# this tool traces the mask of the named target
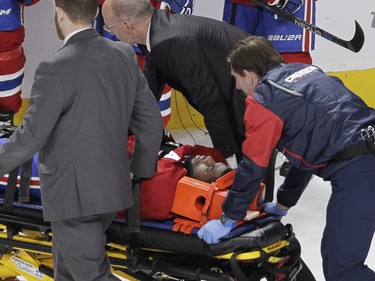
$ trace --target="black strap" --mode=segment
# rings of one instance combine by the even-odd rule
[[[21,175],[20,186],[18,196],[18,201],[21,202],[28,202],[30,201],[30,197],[29,193],[30,189],[31,173],[32,163],[32,158],[22,164],[22,170]]]
[[[336,155],[330,162],[335,163],[343,161],[352,159],[357,156],[366,154],[371,153],[375,155],[375,145],[373,141],[371,140],[367,140],[355,145],[348,148]]]
[[[4,197],[3,209],[5,214],[12,214],[13,212],[13,203],[15,198],[17,179],[18,175],[19,167],[18,167],[9,173],[7,185]]]
[[[237,281],[256,281],[261,279],[255,279],[253,277],[253,280],[246,277],[244,273],[240,267],[237,261],[237,256],[244,251],[240,251],[233,253],[233,254],[230,259],[230,263],[232,271],[234,274]],[[254,277],[256,278],[256,276]],[[255,270],[254,271],[255,273]]]
[[[232,3],[232,6],[230,19],[229,24],[234,25],[235,25],[236,21],[237,9],[237,3]]]
[[[132,186],[133,184],[133,191],[134,205],[127,210],[127,224],[129,233],[139,233],[140,231],[140,185],[141,179],[133,179]]]

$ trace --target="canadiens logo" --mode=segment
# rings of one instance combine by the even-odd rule
[[[319,69],[315,66],[310,66],[295,72],[289,76],[284,80],[287,82],[293,82],[297,79],[309,74]]]
[[[5,15],[9,15],[11,13],[11,9],[7,9],[9,10],[0,10],[0,16]]]

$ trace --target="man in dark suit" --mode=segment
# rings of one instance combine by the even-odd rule
[[[157,154],[160,147],[162,131],[162,121],[158,106],[139,67],[135,53],[130,45],[105,39],[98,34],[91,26],[97,10],[97,0],[54,0],[55,19],[58,36],[64,40],[64,47],[38,66],[36,71],[29,104],[23,123],[0,149],[0,175],[6,174],[39,151],[39,160],[38,167],[40,176],[44,219],[51,222],[53,234],[54,281],[119,280],[111,273],[109,262],[104,248],[106,241],[104,233],[118,210],[126,209],[133,205],[130,171],[138,177],[151,177],[155,171]],[[127,155],[127,136],[130,129],[136,137],[136,144],[130,162]]]
[[[152,59],[162,79],[185,96],[188,102],[203,115],[205,124],[211,138],[214,147],[220,151],[226,158],[231,168],[236,168],[236,157],[239,161],[242,156],[241,150],[245,135],[243,119],[245,110],[245,94],[236,89],[234,79],[230,73],[230,68],[226,58],[233,45],[239,40],[250,35],[238,28],[217,20],[192,15],[170,14],[162,10],[155,10],[148,0],[105,0],[102,11],[106,29],[122,41],[132,44],[140,44],[151,53]],[[265,181],[267,192],[266,201],[272,201],[274,180],[275,153],[271,158]]]
[[[107,0],[104,4],[102,10],[107,29],[122,41],[132,44],[144,44],[151,53],[154,62],[164,81],[184,95],[190,104],[203,115],[205,124],[215,148],[219,149],[225,157],[229,157],[241,151],[241,144],[244,138],[244,127],[243,123],[244,107],[244,94],[232,95],[235,90],[234,80],[230,74],[230,68],[226,60],[226,56],[231,48],[238,40],[250,35],[241,30],[228,24],[212,19],[190,15],[170,14],[165,11],[154,9],[148,0]]]

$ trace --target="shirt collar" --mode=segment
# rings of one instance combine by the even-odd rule
[[[91,28],[93,27],[87,27],[85,28],[79,29],[72,32],[67,35],[64,40],[64,46],[70,38],[74,35],[84,30],[86,30]]]
[[[146,38],[146,47],[149,52],[151,52],[150,38],[150,34],[151,20],[150,23],[149,22]]]

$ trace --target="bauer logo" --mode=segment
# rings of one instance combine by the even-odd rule
[[[286,35],[276,34],[272,34],[274,35],[269,35],[268,38],[269,41],[301,41],[302,39],[302,35],[294,34]]]
[[[42,280],[44,279],[44,274],[31,264],[24,261],[14,256],[12,256],[11,259],[15,264],[15,266],[18,270],[26,273],[34,277],[35,278]]]
[[[285,79],[286,82],[290,82],[290,83],[294,82],[298,79],[303,77],[319,69],[315,66],[310,66],[295,72],[289,76]]]

